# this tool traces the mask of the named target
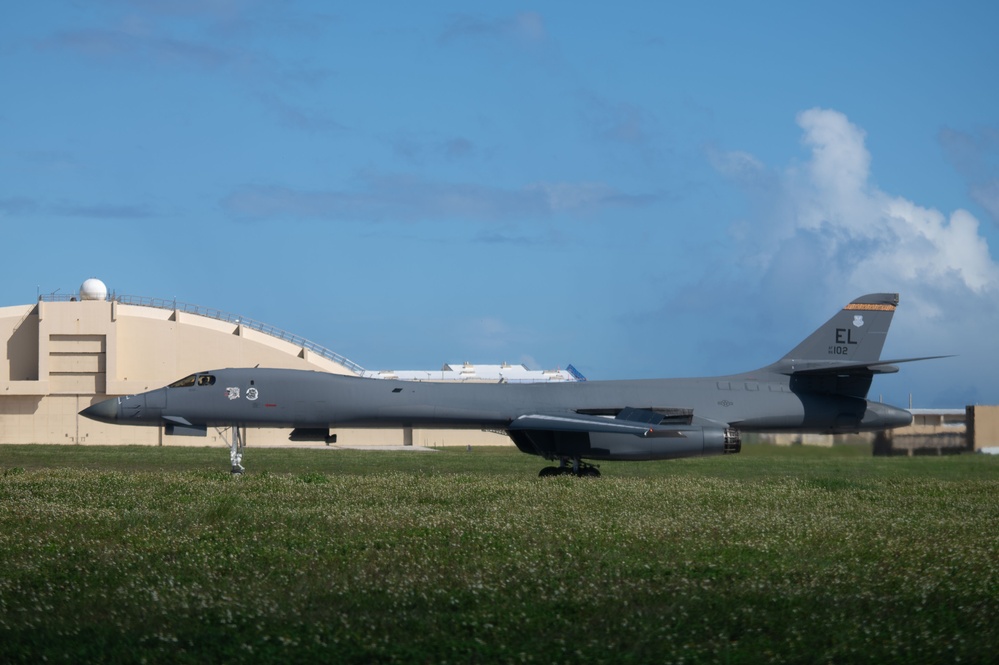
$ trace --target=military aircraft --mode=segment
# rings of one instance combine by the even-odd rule
[[[583,460],[654,460],[740,452],[740,432],[808,432],[833,434],[885,430],[911,423],[909,411],[866,399],[874,375],[899,371],[893,364],[939,357],[880,360],[880,355],[898,300],[898,294],[879,293],[858,297],[777,362],[751,372],[706,378],[588,381],[565,383],[528,383],[454,384],[353,377],[317,371],[263,368],[222,369],[195,373],[159,390],[101,401],[81,411],[82,416],[109,423],[163,426],[167,435],[205,435],[208,427],[233,427],[232,471],[242,472],[239,431],[247,426],[292,428],[291,440],[335,441],[331,427],[410,427],[470,428],[505,431],[520,450],[558,463],[541,470],[540,475],[600,475],[595,466]]]

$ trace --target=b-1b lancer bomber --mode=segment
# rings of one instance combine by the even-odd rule
[[[163,388],[136,395],[108,399],[83,410],[80,414],[103,422],[164,427],[167,435],[205,435],[208,427],[233,427],[233,472],[241,472],[239,430],[248,426],[292,428],[291,440],[330,440],[330,428],[384,427],[465,428],[505,431],[520,450],[557,463],[541,470],[540,475],[600,475],[588,460],[655,460],[740,452],[740,432],[804,432],[832,434],[877,431],[910,424],[909,411],[866,399],[874,375],[899,371],[893,364],[930,358],[879,359],[899,296],[881,293],[858,297],[777,362],[748,373],[705,378],[587,381],[567,383],[528,383],[454,384],[353,377],[308,370],[253,368],[225,369],[197,372]]]

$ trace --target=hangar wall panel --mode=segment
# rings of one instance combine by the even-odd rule
[[[49,382],[50,392],[55,395],[64,394],[70,395],[89,394],[104,394],[106,390],[106,375],[102,373],[94,374],[65,374],[51,373]]]
[[[106,372],[106,355],[102,353],[90,354],[50,354],[49,365],[50,373],[69,374],[93,374]]]
[[[48,395],[35,397],[23,396],[0,399],[0,442],[25,444],[30,443],[87,443],[90,436],[109,426],[94,422],[95,427],[91,427],[78,417],[78,411],[89,404],[89,398],[73,395]]]
[[[126,307],[119,307],[117,322],[119,332],[117,347],[111,351],[116,357],[120,375],[111,378],[126,383],[129,393],[146,391],[173,381],[185,375],[183,366],[187,356],[181,353],[178,344],[177,324],[172,321],[122,315]],[[188,353],[198,351],[189,348]],[[135,307],[126,309],[144,309]]]
[[[4,362],[0,362],[0,381],[37,381],[39,377],[38,372],[38,317],[34,314],[35,306],[26,305],[22,306],[0,308],[0,339],[6,340]]]
[[[106,335],[60,334],[50,334],[48,349],[50,355],[63,354],[100,354],[106,351]]]
[[[50,334],[48,342],[48,355],[49,391],[54,394],[102,394],[106,392],[106,356],[107,340],[106,335],[80,334]]]
[[[0,442],[7,443],[32,443],[36,441],[33,430],[42,400],[41,396],[19,396],[4,396],[0,401]]]

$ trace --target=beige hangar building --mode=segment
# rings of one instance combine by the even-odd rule
[[[77,294],[70,296],[40,296],[35,304],[0,307],[0,338],[5,340],[5,353],[0,364],[0,443],[147,445],[225,445],[229,433],[209,430],[207,437],[166,436],[163,428],[102,424],[79,416],[79,411],[108,397],[130,395],[163,386],[189,374],[208,369],[254,366],[289,368],[372,377],[394,373],[366,373],[359,365],[314,343],[268,325],[217,310],[144,297],[110,296],[100,280],[88,279]],[[398,429],[343,429],[331,431],[342,445],[421,445],[512,444],[506,436],[491,431]],[[290,445],[288,429],[249,429],[245,434],[246,445]]]

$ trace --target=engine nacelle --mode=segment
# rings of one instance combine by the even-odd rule
[[[682,425],[654,429],[647,437],[626,433],[539,430],[511,430],[509,434],[521,451],[542,456],[546,458],[573,457],[600,460],[630,460],[634,461],[683,458],[709,455],[738,453],[741,449],[741,441],[738,431],[730,428],[695,425]]]

